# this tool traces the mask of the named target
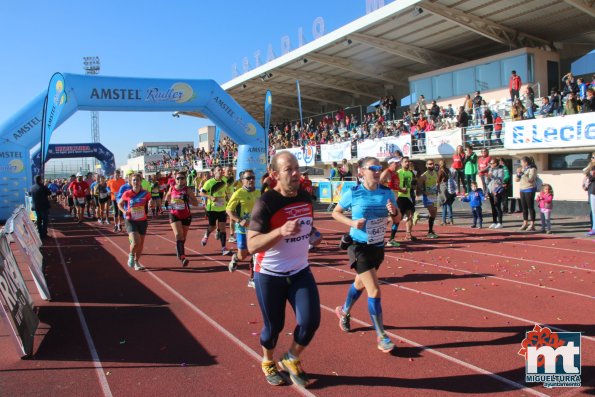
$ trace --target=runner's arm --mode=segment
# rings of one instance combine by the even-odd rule
[[[253,254],[266,251],[271,248],[280,240],[284,237],[299,233],[301,228],[299,219],[297,219],[288,221],[282,226],[275,229],[267,233],[262,233],[251,230],[248,231],[247,237],[248,248],[249,252]]]
[[[192,206],[198,206],[198,200],[196,196],[192,190],[191,189],[187,190],[187,191],[189,202]]]

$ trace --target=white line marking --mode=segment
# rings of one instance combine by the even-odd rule
[[[574,331],[570,331],[547,324],[543,324],[538,321],[526,319],[497,311],[459,301],[422,291],[400,285],[394,284],[381,280],[378,281],[382,284],[412,292],[456,304],[497,315],[513,319],[533,325],[537,324],[541,324],[559,332],[576,332]],[[310,262],[310,263],[322,266],[338,272],[349,274],[355,276],[356,273],[320,263]],[[582,335],[580,338],[595,341],[595,338]]]
[[[57,247],[61,262],[72,297],[79,320],[89,349],[102,391],[105,397],[112,397],[112,393],[98,354],[92,338],[83,312],[65,262],[59,242],[56,238],[54,232],[54,239]]]
[[[433,354],[471,370],[491,377],[512,387],[523,390],[535,395],[543,396],[547,396],[547,395],[528,388],[525,386],[479,367],[447,355],[443,353],[425,346],[390,332],[386,332],[394,338],[400,339],[413,346],[418,347]],[[186,248],[190,251],[216,262],[220,263],[224,265],[225,263],[210,257],[192,249]],[[351,319],[364,326],[371,327],[371,325],[353,317]],[[334,314],[334,310],[322,304],[321,303],[320,307]],[[152,235],[173,243],[175,242],[160,235]],[[249,274],[243,271],[239,270],[237,272],[241,273],[249,277]]]
[[[398,335],[387,330],[386,333],[396,339],[400,339],[409,344],[429,353],[440,357],[446,360],[464,367],[478,373],[483,374],[517,389],[527,392],[534,395],[543,396],[548,396],[548,395],[529,388],[526,386],[513,381],[494,373],[443,353]],[[372,325],[351,316],[351,320],[361,325],[368,327],[372,327]],[[334,314],[334,309],[323,305],[321,305],[322,308]]]
[[[262,356],[245,344],[238,338],[196,306],[172,287],[148,270],[142,273],[144,273],[149,275],[180,300],[187,306],[234,343],[249,355],[260,363],[262,360]],[[292,384],[294,390],[305,396],[312,397],[316,397],[313,393],[294,384]],[[128,253],[114,242],[109,240],[111,244],[115,246],[119,250],[127,257]],[[160,237],[170,242],[171,240],[166,239],[161,236],[152,234],[155,236]],[[196,252],[196,251],[189,249],[191,251]]]
[[[515,283],[541,289],[554,291],[584,297],[591,299],[595,299],[595,296],[594,296],[556,288],[544,286],[540,286],[535,284],[530,283],[501,277],[497,276],[489,275],[483,273],[479,273],[463,269],[450,267],[417,260],[389,255],[385,255],[385,257],[393,258],[404,261],[408,261],[450,270],[464,273],[469,274],[482,276],[488,278],[492,278],[507,282]]]

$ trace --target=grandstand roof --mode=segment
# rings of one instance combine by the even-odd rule
[[[580,0],[440,0],[397,0],[344,26],[223,84],[223,88],[256,119],[262,122],[264,97],[268,88],[273,94],[273,121],[298,118],[296,80],[299,79],[304,117],[336,109],[340,106],[366,105],[385,95],[393,95],[398,99],[409,94],[408,77],[414,75],[524,47],[533,47],[558,51],[562,59],[579,57],[595,47],[595,6],[592,2]]]

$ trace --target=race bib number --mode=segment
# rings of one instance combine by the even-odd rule
[[[183,200],[177,199],[173,199],[171,205],[172,203],[172,208],[175,210],[184,210],[185,208],[185,204]]]
[[[84,204],[85,202],[85,198],[83,197],[77,197],[76,199],[79,204]]]
[[[376,218],[378,219],[367,220],[366,224],[367,244],[378,244],[383,242],[385,234],[387,222],[387,218]]]
[[[130,211],[132,220],[143,220],[145,216],[145,214],[144,207],[140,206],[141,207],[131,207]]]
[[[107,192],[101,192],[100,191],[99,196],[101,199],[107,198],[108,194]]]
[[[225,199],[221,197],[216,197],[214,203],[216,206],[224,206],[225,204]]]

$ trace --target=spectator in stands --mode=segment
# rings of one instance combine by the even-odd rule
[[[577,93],[578,91],[578,86],[576,80],[571,72],[568,73],[562,77],[562,82],[564,83],[564,87],[563,91],[562,96],[565,97],[571,92]]]
[[[329,179],[332,181],[336,181],[340,180],[341,177],[337,162],[335,161],[336,162],[332,162],[332,166],[330,170],[330,172]]]
[[[475,94],[474,98],[472,100],[474,111],[474,118],[475,124],[480,124],[482,121],[482,111],[481,113],[483,99],[480,94],[480,91],[476,91]]]
[[[560,114],[562,110],[562,102],[560,94],[557,90],[552,90],[551,93],[549,101],[552,103],[553,115],[556,116],[560,115]]]
[[[586,94],[587,86],[582,78],[578,78],[577,81],[578,88],[577,97],[577,102],[582,106],[582,102],[586,99]]]
[[[550,102],[548,97],[543,97],[542,100],[542,105],[539,114],[544,117],[548,117],[552,116],[554,111],[553,106],[554,105]]]
[[[493,113],[492,112],[488,107],[486,107],[483,113],[484,135],[484,140],[487,145],[491,145],[491,138],[494,125]],[[483,190],[486,191],[485,187],[484,185]]]
[[[432,105],[429,112],[430,112],[431,119],[435,121],[438,120],[441,112],[440,107],[437,105],[435,100],[433,100],[432,103]]]
[[[457,115],[457,119],[456,126],[460,128],[464,128],[468,127],[469,123],[469,115],[465,110],[465,109],[462,105],[459,109],[459,114]]]
[[[511,103],[514,103],[515,99],[520,99],[519,95],[520,89],[522,85],[521,77],[517,75],[516,71],[514,69],[511,73],[511,76],[509,80],[509,90],[511,98]]]
[[[524,118],[524,114],[526,110],[518,97],[514,101],[513,105],[511,108],[511,117],[513,121],[517,121],[525,119]]]
[[[495,144],[502,145],[502,142],[500,138],[503,127],[503,121],[501,117],[500,117],[498,113],[495,113],[494,122],[494,129],[496,136],[496,140]],[[491,136],[487,138],[491,140]]]
[[[446,110],[446,117],[450,118],[454,118],[455,116],[455,112],[452,106],[452,104],[448,104],[448,106]]]
[[[473,114],[473,102],[469,94],[467,94],[463,104],[464,111],[468,114],[467,115],[471,117]]]
[[[569,92],[567,95],[566,100],[564,105],[563,116],[566,115],[571,115],[578,114],[578,107],[576,99],[576,94],[573,92]]]
[[[341,180],[351,180],[352,178],[352,174],[350,166],[347,159],[344,158],[342,161],[342,165],[340,169]]]
[[[595,110],[595,87],[591,87],[586,90],[586,98],[583,102],[582,107],[582,111],[583,113],[590,112],[594,112]]]
[[[416,113],[422,114],[426,115],[425,114],[427,110],[427,106],[426,104],[424,95],[420,95],[420,96],[417,102],[416,109]]]
[[[529,85],[526,87],[525,96],[525,104],[527,115],[526,119],[534,119],[535,103],[535,96],[533,88]]]

